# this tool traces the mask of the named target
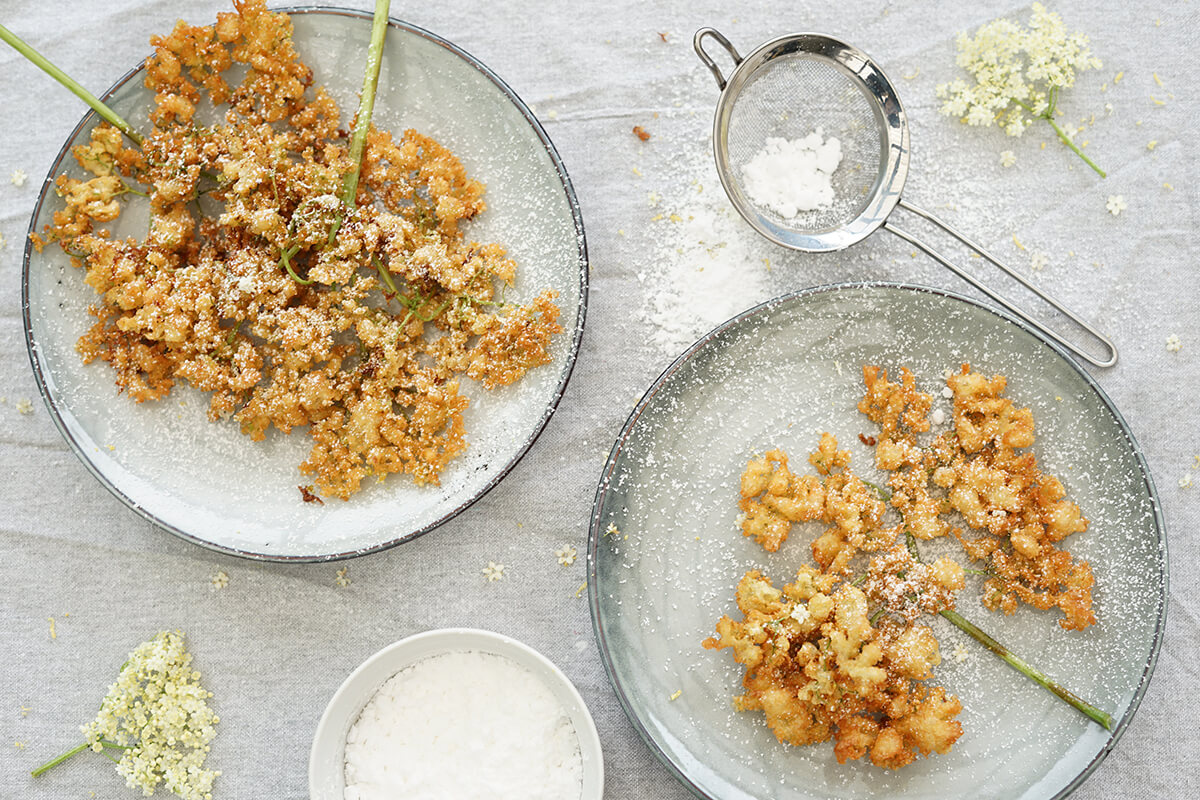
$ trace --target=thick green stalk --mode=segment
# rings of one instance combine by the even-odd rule
[[[943,610],[939,614],[978,641],[1015,669],[1075,708],[1088,717],[1108,730],[1113,730],[1113,721],[1112,716],[1088,703],[1015,655],[985,632],[953,610]]]
[[[361,163],[367,135],[370,129],[387,28],[390,0],[376,0],[371,39],[368,51],[364,80],[350,146],[351,169],[343,178],[342,207],[330,231],[328,242],[332,244],[348,210],[355,206],[361,169]]]
[[[142,137],[120,116],[81,85],[48,60],[37,51],[2,25],[0,25],[0,39],[7,43],[85,102],[103,118],[119,130],[138,146],[142,145]]]
[[[1113,730],[1113,720],[1111,715],[1086,702],[1069,690],[1052,680],[1042,672],[1027,663],[985,632],[953,610],[942,610],[940,615],[978,641],[1015,669],[1108,730]],[[909,551],[915,561],[921,562],[915,536],[910,532],[905,530],[906,542]]]
[[[352,135],[350,154],[353,164],[350,172],[344,177],[342,200],[345,205],[353,207],[356,198],[365,140],[370,129],[387,28],[390,0],[376,0],[371,39],[368,51],[366,67],[355,128]]]

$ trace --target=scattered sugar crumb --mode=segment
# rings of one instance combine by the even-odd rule
[[[554,552],[559,564],[565,567],[570,566],[576,561],[577,551],[573,546],[565,545]]]
[[[504,579],[506,566],[503,564],[489,561],[486,567],[481,570],[488,582],[495,582]]]
[[[1178,481],[1180,488],[1189,488],[1193,486],[1193,478],[1191,474],[1186,474]]]
[[[936,426],[941,426],[945,420],[945,412],[939,408],[932,411],[931,416],[931,422]]]
[[[351,585],[351,580],[348,576],[348,567],[343,567],[337,570],[335,578],[335,584],[339,587],[344,588]]]
[[[957,643],[952,654],[957,663],[962,663],[968,660],[970,656],[970,653],[962,643]]]
[[[1047,255],[1043,252],[1038,251],[1031,254],[1030,261],[1030,266],[1033,271],[1041,273],[1047,265],[1049,260]]]
[[[20,414],[25,415],[32,413],[33,409],[33,404],[29,399],[25,398],[17,401],[15,407]]]
[[[24,170],[18,168],[11,173],[10,180],[13,185],[19,187],[23,186],[27,179],[27,175]]]
[[[223,571],[219,571],[212,575],[210,579],[213,590],[219,590],[225,588],[229,582],[229,577],[227,573]]]
[[[1016,163],[1017,159],[1015,153],[1010,150],[1006,150],[999,153],[1001,167],[1011,167]]]
[[[1122,195],[1110,195],[1107,200],[1106,205],[1106,209],[1114,216],[1118,215],[1127,208],[1127,203],[1125,199]]]
[[[47,619],[49,623],[49,635],[52,640],[56,640],[57,636],[56,630],[55,617],[48,617]]]
[[[1182,346],[1182,343],[1179,337],[1175,334],[1171,334],[1166,339],[1166,349],[1171,352],[1179,352]]]
[[[953,390],[948,386],[943,388],[941,393],[944,398],[949,399],[953,398],[954,394]]]

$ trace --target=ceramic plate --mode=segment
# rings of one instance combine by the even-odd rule
[[[1162,519],[1146,464],[1123,419],[1092,378],[1061,351],[1016,321],[973,301],[945,292],[899,285],[849,285],[801,291],[752,309],[714,330],[671,365],[637,405],[614,446],[597,492],[589,542],[591,608],[596,633],[613,686],[630,718],[654,752],[696,796],[726,800],[822,798],[1044,798],[1064,796],[1082,781],[1112,748],[1132,717],[1149,680],[1161,641],[1166,601],[1166,549]],[[1109,733],[1011,669],[940,617],[932,621],[944,654],[934,680],[961,698],[963,735],[951,750],[892,773],[863,762],[837,763],[831,743],[798,749],[778,743],[759,713],[733,711],[730,699],[741,691],[742,669],[727,651],[705,651],[700,644],[724,613],[738,618],[734,587],[747,569],[761,569],[779,586],[811,559],[810,543],[819,532],[819,523],[797,526],[779,552],[770,555],[739,533],[737,502],[739,477],[750,456],[776,446],[786,449],[799,472],[825,430],[852,452],[854,469],[865,477],[875,473],[872,452],[857,438],[876,429],[855,407],[862,392],[861,365],[908,366],[949,417],[943,373],[965,362],[980,372],[1008,376],[1008,397],[1033,409],[1037,427],[1035,450],[1043,469],[1058,476],[1092,524],[1066,541],[1071,552],[1091,562],[1096,578],[1094,605],[1100,623],[1081,633],[1061,630],[1056,614],[1023,607],[1010,618],[981,608],[976,577],[959,594],[959,611],[1055,679],[1113,715],[1118,724]],[[966,561],[957,543],[941,540],[921,544],[928,559],[947,551]],[[970,653],[961,663],[950,655],[959,643]]]
[[[118,393],[107,364],[82,365],[74,344],[91,323],[87,310],[95,295],[57,247],[39,254],[27,246],[23,282],[24,317],[30,356],[42,393],[64,437],[95,476],[135,511],[164,528],[198,544],[239,555],[275,560],[316,560],[353,556],[404,542],[453,517],[493,487],[525,453],[552,415],[574,364],[584,322],[587,286],[586,251],[582,221],[570,181],[549,139],[527,107],[493,72],[456,46],[428,32],[393,20],[387,37],[374,118],[377,127],[398,131],[411,127],[437,138],[460,157],[470,174],[486,183],[488,210],[466,230],[470,238],[503,243],[519,265],[518,285],[507,299],[526,303],[544,287],[557,290],[565,332],[555,338],[551,364],[535,369],[515,385],[489,392],[465,379],[462,391],[472,399],[466,417],[469,450],[443,472],[441,487],[418,488],[405,476],[394,475],[357,493],[350,502],[301,503],[296,485],[306,483],[297,468],[311,446],[303,431],[254,444],[233,425],[207,422],[207,395],[181,386],[160,402],[139,405]],[[371,25],[369,13],[335,9],[292,9],[295,46],[348,119],[356,106]],[[81,174],[68,149],[87,137],[97,118],[89,113],[66,142],[36,207],[30,230],[41,230],[57,207],[51,180],[60,173]],[[144,121],[151,99],[139,67],[125,76],[102,98],[127,120]],[[145,233],[145,208],[131,202],[114,228],[115,235]]]

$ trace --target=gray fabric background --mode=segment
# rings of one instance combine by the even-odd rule
[[[392,14],[450,38],[494,69],[538,112],[570,172],[583,209],[591,257],[591,302],[583,348],[563,402],[539,441],[502,484],[461,516],[425,537],[384,553],[348,562],[350,587],[335,586],[336,565],[278,566],[220,557],[152,528],[110,496],[71,454],[38,398],[24,345],[19,301],[22,239],[41,179],[82,111],[81,104],[6,47],[0,47],[0,232],[9,240],[0,253],[0,641],[0,793],[6,797],[134,797],[103,759],[83,757],[35,781],[28,769],[73,743],[129,650],[158,629],[184,629],[222,720],[210,763],[221,771],[219,798],[304,797],[309,743],[324,705],[346,674],[378,648],[414,632],[441,626],[480,626],[519,637],[560,665],[590,704],[605,750],[609,798],[682,798],[688,795],[646,749],[616,702],[596,652],[586,600],[573,596],[585,574],[585,560],[560,568],[552,553],[563,542],[584,551],[590,505],[606,454],[630,409],[672,357],[652,345],[638,273],[662,268],[648,192],[668,192],[705,160],[716,88],[691,51],[690,36],[700,25],[717,25],[746,52],[769,37],[796,30],[821,30],[844,38],[872,54],[895,79],[910,116],[914,154],[907,196],[944,211],[949,219],[1019,266],[1029,265],[1011,236],[1050,257],[1038,281],[1111,332],[1122,350],[1118,367],[1093,373],[1132,427],[1157,481],[1169,534],[1172,592],[1167,636],[1154,679],[1127,734],[1078,794],[1080,798],[1197,796],[1196,660],[1200,634],[1196,527],[1200,519],[1200,402],[1200,313],[1196,301],[1197,167],[1192,134],[1200,121],[1191,86],[1200,17],[1194,3],[1054,3],[1072,28],[1088,32],[1105,68],[1085,75],[1064,101],[1071,117],[1097,116],[1087,151],[1111,170],[1103,182],[1036,128],[1018,141],[939,116],[933,86],[954,75],[954,35],[1002,14],[1027,14],[1020,3],[613,2],[577,4],[504,1],[393,5]],[[0,0],[0,20],[99,94],[147,52],[149,35],[168,30],[177,16],[208,24],[225,3],[153,0],[53,3]],[[817,257],[794,255],[746,234],[755,262],[773,262],[763,297],[804,286],[866,277],[966,288],[891,236],[878,235],[844,255]],[[479,572],[489,559],[509,565],[507,580],[486,584]],[[1103,210],[1107,195],[1124,194],[1129,208],[1117,218]],[[229,587],[215,592],[209,578],[219,569],[229,573]],[[1018,165],[1002,170],[997,152],[1015,150]],[[31,177],[21,189],[6,179],[18,167]],[[639,123],[655,136],[642,144],[629,131]],[[1184,341],[1178,354],[1163,346],[1171,332]],[[18,414],[17,402],[32,399],[33,413]],[[1124,80],[1099,92],[1122,69]],[[1187,473],[1198,485],[1178,486]]]

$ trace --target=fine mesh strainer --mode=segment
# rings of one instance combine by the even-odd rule
[[[703,28],[694,35],[694,49],[712,72],[722,92],[716,108],[713,139],[718,176],[736,209],[757,231],[778,244],[806,252],[835,252],[861,241],[881,226],[917,247],[1022,320],[1079,357],[1101,368],[1115,365],[1117,350],[1107,337],[973,241],[930,213],[901,199],[909,162],[909,135],[905,112],[888,77],[865,53],[832,37],[809,33],[787,35],[765,43],[745,58],[714,28]],[[768,138],[799,139],[815,132],[840,140],[843,158],[832,175],[833,203],[786,218],[753,201],[743,183],[743,167],[764,149]],[[1096,339],[1104,348],[1107,357],[1097,358],[1028,315],[1015,304],[977,280],[920,239],[896,227],[888,218],[897,206],[932,223],[1005,272]],[[704,47],[707,37],[719,43],[733,60],[734,70],[727,79]]]

